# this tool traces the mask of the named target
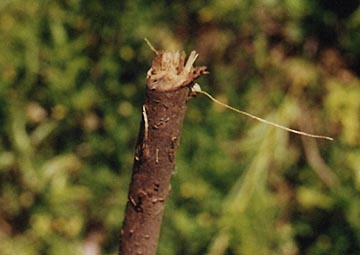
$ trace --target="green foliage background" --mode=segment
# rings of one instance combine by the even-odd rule
[[[107,0],[0,0],[0,255],[68,254],[87,254],[84,249],[91,244],[101,248],[101,254],[116,254],[119,232],[122,222],[145,86],[145,77],[154,55],[142,40],[146,36],[158,49],[196,51],[201,54],[197,63],[209,66],[210,74],[199,81],[203,88],[224,102],[289,127],[335,137],[334,142],[303,138],[265,125],[220,108],[201,95],[191,100],[184,126],[170,198],[167,204],[158,255],[199,254],[219,255],[223,254],[268,255],[327,254],[331,255],[360,254],[360,49],[360,10],[358,1],[312,0],[204,0],[184,1]]]

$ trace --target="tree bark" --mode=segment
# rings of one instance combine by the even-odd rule
[[[137,254],[148,255],[155,255],[156,251],[165,203],[167,197],[170,191],[170,181],[175,165],[175,157],[186,109],[186,104],[191,96],[190,86],[195,79],[206,72],[206,67],[192,67],[197,55],[193,50],[185,64],[185,52],[161,52],[157,54],[147,75],[147,85],[144,104],[142,110],[142,119],[135,152],[133,171],[123,225],[120,236],[120,255],[133,255]]]

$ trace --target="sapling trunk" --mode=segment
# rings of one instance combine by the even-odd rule
[[[186,109],[186,104],[191,96],[190,86],[195,79],[206,72],[206,67],[192,67],[197,55],[193,50],[186,62],[184,52],[158,52],[147,75],[147,85],[144,104],[142,108],[142,119],[135,152],[133,171],[123,225],[120,236],[120,247],[119,251],[121,255],[133,255],[137,254],[148,255],[155,255],[157,246],[165,203],[167,197],[170,191],[170,181],[175,165],[175,157]]]

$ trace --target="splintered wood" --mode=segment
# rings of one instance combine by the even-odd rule
[[[177,51],[175,52],[159,52],[154,60],[150,69],[147,74],[147,84],[148,88],[160,91],[166,91],[181,87],[187,86],[203,74],[207,74],[206,68],[205,66],[199,67],[194,67],[193,65],[198,56],[198,54],[193,50],[185,63],[186,54],[182,51],[182,52]]]

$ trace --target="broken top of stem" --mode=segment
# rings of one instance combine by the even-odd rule
[[[204,66],[198,67],[194,67],[193,65],[198,55],[195,51],[192,51],[185,63],[186,55],[184,51],[167,52],[157,51],[157,56],[153,61],[150,69],[147,74],[147,84],[148,88],[152,90],[167,91],[176,89],[180,87],[184,87],[190,85],[192,82],[203,74],[207,74],[206,67]]]

